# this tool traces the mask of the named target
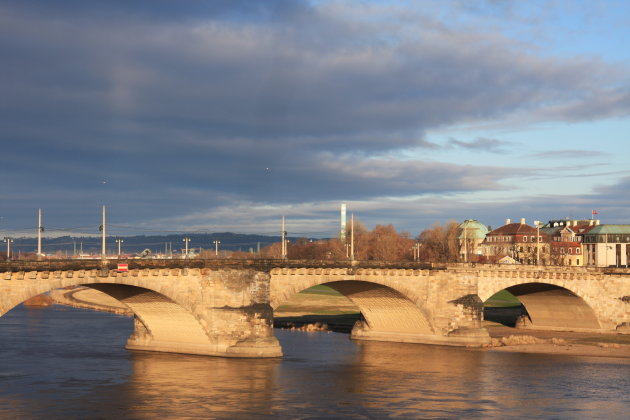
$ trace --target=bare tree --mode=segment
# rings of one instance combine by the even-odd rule
[[[444,225],[436,223],[429,229],[424,230],[417,238],[421,245],[420,252],[420,260],[428,262],[457,262],[459,252],[458,239],[459,224],[453,220]]]
[[[408,233],[398,234],[392,224],[385,226],[377,225],[369,235],[370,239],[370,246],[368,259],[380,261],[392,261],[413,260],[412,248],[414,241],[410,239]]]

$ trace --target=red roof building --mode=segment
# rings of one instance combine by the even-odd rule
[[[521,219],[521,223],[511,223],[508,218],[505,225],[498,228],[488,233],[482,245],[483,252],[488,260],[497,260],[507,255],[522,264],[547,264],[549,261],[549,246],[550,238],[545,234],[535,227],[530,226],[525,223],[525,219]]]

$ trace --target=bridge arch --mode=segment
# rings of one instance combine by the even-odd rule
[[[95,273],[83,273],[81,277],[60,272],[48,273],[35,272],[29,273],[13,273],[10,280],[12,285],[8,286],[5,282],[0,283],[0,287],[7,287],[7,293],[0,301],[0,316],[27,300],[40,294],[65,287],[84,286],[98,290],[116,299],[128,307],[134,314],[134,331],[128,341],[127,348],[139,350],[161,348],[165,351],[182,351],[190,352],[198,347],[200,351],[212,343],[200,320],[186,304],[183,296],[174,289],[167,287],[144,276],[132,277],[115,277],[91,275]],[[183,344],[181,337],[187,337]]]
[[[292,278],[287,282],[280,269],[271,271],[271,304],[273,309],[277,309],[282,303],[287,301],[294,295],[315,285],[325,285],[330,287],[346,297],[359,309],[364,319],[364,324],[356,324],[352,333],[355,337],[362,334],[379,335],[388,335],[395,334],[423,336],[435,335],[435,327],[431,324],[429,315],[420,302],[416,292],[404,284],[384,277],[377,279],[368,276],[354,275],[341,276],[309,275],[310,270],[298,270],[292,274]]]
[[[527,313],[521,326],[528,328],[573,331],[588,331],[601,330],[602,326],[595,310],[596,304],[590,301],[590,297],[581,294],[576,290],[572,290],[563,282],[550,279],[539,280],[533,279],[505,279],[491,285],[480,281],[479,290],[479,297],[484,302],[501,290],[506,290],[516,297],[523,305]]]

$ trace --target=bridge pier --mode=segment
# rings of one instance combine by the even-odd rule
[[[255,358],[282,357],[282,351],[278,340],[274,337],[256,337],[233,343],[233,340],[218,337],[210,342],[204,339],[200,342],[196,337],[180,337],[176,341],[172,341],[155,339],[143,324],[135,316],[134,323],[134,330],[129,338],[125,347],[127,350],[189,354],[241,358]]]
[[[268,274],[251,270],[190,270],[191,277],[184,293],[170,292],[169,296],[177,296],[177,303],[162,295],[146,290],[136,293],[122,290],[108,291],[109,286],[101,285],[95,287],[119,299],[134,311],[134,330],[125,347],[130,350],[179,353],[231,357],[282,357],[281,345],[273,334],[273,313],[268,301]]]

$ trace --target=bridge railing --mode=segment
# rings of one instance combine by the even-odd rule
[[[441,265],[412,262],[349,261],[269,259],[112,259],[105,260],[99,259],[81,260],[59,259],[48,259],[41,261],[34,261],[20,260],[0,262],[0,272],[41,271],[86,270],[116,270],[119,264],[127,264],[128,269],[173,268],[248,269],[263,271],[268,271],[274,268],[380,268],[403,269],[446,269]]]

